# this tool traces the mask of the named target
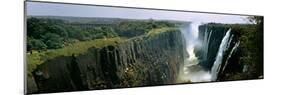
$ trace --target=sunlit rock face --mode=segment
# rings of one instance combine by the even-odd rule
[[[37,90],[32,93],[47,92],[69,91],[82,90],[94,89],[117,88],[122,87],[145,86],[153,85],[174,84],[177,79],[179,74],[179,70],[184,62],[185,54],[186,52],[185,41],[182,37],[182,33],[179,31],[174,31],[172,32],[167,32],[158,34],[152,37],[141,37],[130,40],[119,44],[114,46],[108,46],[101,48],[90,48],[86,53],[78,55],[66,56],[62,56],[51,59],[38,66],[36,70],[32,73],[34,78]]]

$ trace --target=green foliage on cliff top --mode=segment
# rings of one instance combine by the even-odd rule
[[[101,48],[108,45],[116,45],[116,44],[121,42],[125,40],[126,39],[117,37],[115,38],[108,38],[92,40],[88,41],[84,41],[71,44],[65,47],[58,49],[50,49],[43,51],[38,50],[40,51],[33,50],[31,55],[29,52],[27,55],[28,72],[29,71],[33,71],[31,70],[35,69],[36,65],[38,65],[49,59],[51,59],[60,56],[71,56],[72,54],[77,55],[85,53],[89,48],[93,47],[97,48]]]
[[[116,19],[106,19],[98,18],[101,20],[97,20],[97,18],[87,18],[90,22],[86,23],[81,19],[81,21],[75,22],[69,21],[68,17],[42,17],[32,16],[27,19],[27,51],[35,50],[54,49],[58,49],[68,45],[75,42],[93,40],[102,38],[107,37],[105,38],[124,37],[129,38],[147,34],[151,29],[161,28],[166,27],[175,27],[175,23],[166,21],[144,20],[138,20]],[[90,21],[93,20],[94,22]]]
[[[104,22],[80,23],[69,22],[63,19],[59,19],[34,17],[27,18],[27,57],[28,71],[31,71],[36,68],[36,66],[41,64],[50,59],[60,56],[71,56],[72,54],[77,55],[85,53],[89,48],[93,47],[97,48],[101,48],[108,45],[113,45],[124,42],[131,41],[128,39],[133,39],[137,38],[139,40],[143,40],[143,38],[151,38],[160,33],[169,32],[176,30],[174,23],[166,21],[142,20],[119,20],[115,23],[109,24],[100,24]],[[87,26],[89,24],[98,24],[91,26]],[[82,26],[85,24],[86,26]]]
[[[71,56],[72,54],[77,55],[85,53],[88,49],[93,47],[97,48],[101,48],[110,45],[118,45],[116,44],[126,42],[135,39],[142,39],[145,37],[151,38],[161,33],[177,31],[177,28],[170,28],[166,27],[164,28],[159,28],[150,30],[146,35],[143,35],[131,38],[130,40],[129,39],[117,37],[113,38],[106,38],[93,40],[85,41],[80,41],[75,43],[69,44],[69,45],[62,48],[56,49],[38,50],[33,50],[32,53],[33,54],[29,53],[27,55],[28,73],[29,73],[35,69],[36,67],[36,66],[41,64],[45,61],[59,56]]]
[[[159,28],[150,30],[147,35],[148,36],[152,37],[160,33],[169,32],[175,32],[180,30],[177,28],[171,27],[173,28],[169,27],[165,27],[163,28]]]
[[[178,28],[174,27],[161,27],[163,28],[158,28],[152,29],[147,33],[143,35],[138,36],[130,38],[127,40],[126,39],[126,43],[128,41],[141,41],[149,39],[156,37],[156,35],[163,33],[170,32],[175,32],[180,31]]]

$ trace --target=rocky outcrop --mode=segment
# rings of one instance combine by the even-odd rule
[[[199,54],[199,59],[201,60],[200,65],[205,68],[203,69],[210,70],[213,72],[212,76],[216,78],[212,81],[218,81],[220,80],[222,75],[226,75],[224,71],[228,69],[232,72],[242,69],[238,66],[241,65],[238,63],[239,57],[238,53],[240,41],[239,40],[239,31],[241,31],[240,25],[222,24],[217,24],[211,23],[209,24],[201,25],[199,28],[199,38],[202,42],[203,44],[199,51],[197,51],[198,56]],[[225,38],[225,40],[223,44],[222,39]],[[221,53],[221,56],[216,56]],[[219,61],[214,62],[216,61],[215,60],[221,60]],[[228,33],[228,37],[226,33]],[[221,52],[217,51],[221,50]],[[222,45],[222,47],[219,46]]]
[[[32,72],[35,82],[36,86],[34,85],[35,90],[27,90],[32,91],[27,93],[36,93],[68,91],[82,90],[97,89],[118,88],[123,87],[144,86],[159,85],[170,84],[175,83],[179,69],[184,59],[185,47],[185,43],[180,31],[176,30],[170,32],[165,32],[152,36],[144,36],[140,37],[132,38],[127,41],[120,43],[117,45],[111,45],[101,48],[97,48],[93,47],[89,49],[86,53],[78,55],[66,56],[62,56],[51,59],[46,61],[41,65],[37,66],[36,70]]]
[[[201,60],[200,64],[207,70],[209,70],[211,69],[216,58],[217,53],[222,40],[226,33],[229,28],[230,30],[230,27],[228,27],[218,24],[204,24],[206,25],[201,25],[199,28],[199,38],[202,42],[203,40],[203,47],[202,46],[201,50],[198,50],[197,55],[198,55],[200,60]],[[208,48],[203,48],[205,47],[207,47]],[[205,40],[205,44],[204,42]]]

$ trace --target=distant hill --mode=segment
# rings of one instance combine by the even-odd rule
[[[112,18],[96,17],[80,17],[64,16],[27,16],[27,18],[33,17],[38,18],[45,18],[54,19],[58,19],[70,22],[71,23],[97,23],[97,22],[101,24],[111,24],[118,23],[124,21],[133,21],[140,20],[144,21],[148,20],[147,21],[151,20],[162,21],[168,21],[172,23],[187,23],[184,21],[169,20],[165,20],[149,19],[132,19],[116,18]]]

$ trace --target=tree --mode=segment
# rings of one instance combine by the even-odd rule
[[[60,37],[67,38],[68,36],[68,34],[66,30],[65,31],[65,27],[62,26],[64,25],[48,25],[50,26],[46,27],[47,28],[46,31],[48,31],[48,32],[56,34],[60,36]]]
[[[43,23],[45,22],[37,18],[32,18],[34,17],[30,18],[27,20],[27,33],[28,37],[32,37],[33,38],[38,39],[44,34],[45,30],[44,26],[46,26],[46,23]]]
[[[257,52],[255,52],[255,56],[256,56],[254,60],[256,60],[256,63],[254,65],[256,72],[256,73],[253,74],[256,76],[263,76],[263,67],[264,69],[263,60],[263,44],[264,46],[263,40],[264,20],[263,16],[251,16],[253,17],[249,17],[249,19],[250,21],[255,23],[256,24],[255,29],[255,33],[254,31],[253,35],[255,38],[253,42],[253,46],[254,46]]]
[[[48,48],[49,49],[55,49],[63,47],[63,40],[59,35],[52,33],[46,33],[43,37],[43,41],[44,41]]]
[[[31,38],[28,38],[27,41],[27,49],[28,51],[35,50],[40,50],[45,49],[48,47],[44,44],[45,43],[40,40]]]
[[[249,21],[255,24],[259,24],[257,25],[262,24],[263,24],[264,19],[263,16],[252,16],[248,17]]]

